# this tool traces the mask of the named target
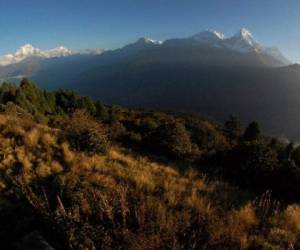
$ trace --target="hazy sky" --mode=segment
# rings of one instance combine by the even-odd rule
[[[118,0],[59,0],[0,0],[0,54],[14,51],[20,46],[26,43],[30,43],[37,47],[44,49],[62,45],[72,49],[91,48],[99,47],[104,48],[115,48],[134,41],[139,37],[145,36],[163,40],[169,38],[188,36],[208,28],[222,31],[228,36],[233,34],[241,27],[246,27],[252,32],[258,41],[266,45],[276,45],[288,57],[294,61],[300,62],[300,0],[294,0]]]

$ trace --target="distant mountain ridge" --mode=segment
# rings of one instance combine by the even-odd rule
[[[165,41],[164,44],[168,45],[169,44],[174,45],[187,44],[192,41],[194,45],[200,44],[212,47],[219,48],[227,49],[243,53],[249,53],[253,52],[264,55],[267,55],[277,60],[282,64],[281,66],[287,65],[292,63],[279,51],[279,49],[275,47],[266,47],[257,42],[253,36],[251,32],[244,28],[241,28],[236,34],[231,37],[227,38],[223,33],[217,31],[211,30],[207,30],[196,34],[187,38],[179,39],[170,39]]]
[[[37,57],[35,58],[45,59],[70,56],[77,54],[95,54],[99,55],[105,51],[105,49],[98,48],[94,49],[90,49],[82,50],[74,52],[69,49],[62,46],[47,50],[42,50],[38,48],[33,47],[31,44],[26,44],[22,46],[14,53],[8,54],[1,56],[0,57],[0,66],[4,66],[21,62],[31,57]]]
[[[53,49],[47,50],[43,50],[36,48],[35,48],[30,44],[26,44],[18,49],[15,54],[7,54],[0,57],[0,65],[4,66],[20,62],[30,57],[35,57],[48,58],[57,57],[68,56],[72,55],[72,51],[62,46]]]
[[[169,39],[162,42],[147,38],[142,38],[119,49],[102,51],[95,53],[88,51],[59,57],[45,58],[30,56],[20,62],[0,67],[0,78],[18,82],[20,77],[27,76],[44,88],[49,89],[67,88],[110,104],[117,104],[134,107],[181,112],[195,112],[223,122],[230,114],[238,115],[245,123],[255,120],[259,122],[266,133],[277,136],[283,136],[300,142],[300,134],[299,130],[300,118],[297,111],[300,106],[300,67],[296,65],[289,66],[290,63],[278,49],[260,44],[248,30],[242,29],[233,36],[228,38],[220,32],[214,31],[204,31],[185,38]]]
[[[228,38],[221,32],[210,30],[203,31],[186,38],[170,39],[163,41],[156,40],[149,38],[140,38],[135,43],[123,46],[123,50],[130,47],[142,49],[153,46],[160,46],[177,45],[177,46],[189,44],[198,45],[227,49],[243,53],[249,53],[254,52],[264,54],[273,57],[284,65],[291,64],[291,62],[283,56],[281,52],[275,47],[266,47],[258,43],[251,33],[251,32],[244,28],[241,28],[236,34]],[[7,54],[0,57],[0,66],[5,66],[18,63],[31,57],[37,57],[41,59],[46,59],[60,57],[65,57],[79,54],[84,55],[88,54],[99,55],[107,51],[108,50],[102,48],[90,49],[86,49],[78,51],[73,51],[63,46],[61,46],[47,50],[43,50],[34,47],[30,44],[26,44],[17,49],[16,53]]]

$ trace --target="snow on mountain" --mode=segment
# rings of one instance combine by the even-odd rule
[[[139,39],[138,40],[136,43],[147,44],[160,45],[164,42],[157,40],[156,40],[149,38],[143,37]]]
[[[251,33],[251,32],[244,28],[242,28],[234,35],[232,37],[226,38],[224,34],[220,32],[212,30],[206,30],[189,37],[181,39],[172,39],[168,40],[163,44],[170,44],[174,45],[175,44],[179,45],[186,44],[201,44],[213,47],[224,48],[229,49],[243,53],[252,52],[260,52],[264,50],[264,47],[257,42]]]
[[[131,53],[135,53],[141,50],[148,48],[150,48],[162,45],[163,42],[157,40],[149,39],[151,38],[141,37],[143,38],[139,38],[136,42],[125,45],[121,50],[126,51],[126,53],[130,52]]]
[[[212,30],[207,30],[196,34],[187,38],[183,39],[171,39],[166,41],[165,44],[170,44],[174,45],[175,44],[179,45],[184,44],[190,44],[186,41],[193,41],[193,44],[197,43],[202,44],[213,47],[224,48],[228,49],[242,53],[250,53],[252,52],[259,53],[270,56],[286,65],[290,63],[278,49],[274,47],[266,47],[260,44],[254,37],[250,31],[245,28],[241,28],[236,34],[228,38],[226,38],[224,34],[220,32]]]
[[[290,64],[290,61],[284,57],[284,56],[277,48],[271,47],[266,47],[260,44],[255,38],[250,31],[245,28],[241,28],[237,33],[230,37],[226,38],[224,34],[220,32],[213,30],[205,30],[187,38],[171,39],[164,41],[165,42],[155,40],[148,38],[141,38],[135,43],[125,46],[126,47],[130,47],[135,49],[139,49],[151,46],[158,46],[162,45],[167,46],[194,46],[195,44],[199,44],[213,47],[223,49],[221,48],[228,49],[242,53],[257,53],[266,55],[272,57],[284,65]]]
[[[32,55],[38,55],[42,53],[43,52],[39,49],[35,48],[30,44],[27,44],[19,48],[16,52],[14,56],[14,58],[21,58],[26,57]]]
[[[207,30],[202,32],[196,34],[196,35],[191,36],[190,38],[197,41],[205,43],[212,43],[219,42],[225,39],[225,35],[223,33],[211,30]]]
[[[242,28],[233,36],[232,37],[225,40],[225,47],[226,47],[233,50],[241,52],[249,52],[253,51],[258,52],[263,50],[263,46],[261,45],[256,41],[251,33],[251,32],[244,28]]]
[[[62,46],[53,49],[47,50],[42,50],[34,47],[30,44],[26,44],[18,49],[14,54],[8,54],[1,56],[0,57],[0,65],[3,66],[15,63],[17,63],[29,57],[35,57],[48,58],[59,57],[68,56],[73,54],[72,51]]]
[[[228,49],[242,53],[249,53],[253,52],[257,53],[261,53],[272,57],[279,61],[283,62],[283,64],[290,64],[290,63],[277,48],[273,48],[265,47],[257,42],[251,32],[244,28],[242,28],[234,35],[232,37],[226,38],[224,34],[220,32],[212,30],[208,30],[200,32],[192,36],[186,38],[165,40],[164,42],[144,37],[140,38],[134,43],[126,45],[123,49],[136,52],[142,49],[163,45],[168,46],[186,46],[198,44],[214,47]],[[53,49],[43,50],[36,48],[29,44],[26,44],[18,49],[14,54],[7,54],[0,57],[0,66],[3,66],[19,62],[29,57],[49,58],[70,56],[75,54],[86,55],[99,55],[108,50],[99,48],[95,49],[87,49],[74,52],[62,46]]]
[[[62,46],[52,49],[44,51],[45,57],[52,58],[52,57],[56,57],[69,56],[73,54],[74,53],[70,50]]]

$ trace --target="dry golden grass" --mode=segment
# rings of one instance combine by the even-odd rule
[[[28,201],[29,204],[48,220],[52,220],[56,233],[63,229],[66,235],[67,245],[77,249],[114,249],[122,246],[123,249],[247,249],[254,246],[260,249],[291,249],[300,243],[300,205],[292,205],[283,210],[269,215],[266,222],[261,221],[255,203],[248,199],[248,194],[220,181],[210,182],[193,170],[181,175],[173,166],[154,162],[119,148],[113,148],[105,155],[87,155],[81,152],[73,152],[66,142],[60,144],[57,135],[59,131],[24,120],[4,116],[0,116],[0,127],[4,128],[0,136],[1,155],[0,170],[0,190],[13,188],[20,191]],[[55,176],[55,182],[51,179]]]

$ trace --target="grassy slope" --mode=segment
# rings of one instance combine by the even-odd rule
[[[174,166],[160,164],[117,147],[110,149],[106,155],[87,155],[81,152],[73,152],[66,143],[59,143],[58,136],[60,131],[36,124],[29,120],[0,115],[0,144],[1,148],[0,177],[1,196],[0,211],[0,239],[5,249],[28,246],[33,243],[26,236],[36,230],[51,245],[58,249],[230,249],[286,249],[299,246],[300,234],[300,208],[297,204],[284,208],[270,200],[268,194],[258,198],[220,181],[210,182],[192,170],[180,174]]]

